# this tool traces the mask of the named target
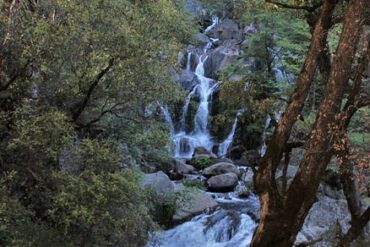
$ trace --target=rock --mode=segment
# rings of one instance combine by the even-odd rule
[[[192,159],[187,161],[187,163],[195,167],[195,169],[200,170],[201,170],[211,165],[212,165],[213,161],[211,160],[214,158],[206,154],[199,154],[194,156],[193,157]]]
[[[238,46],[234,46],[228,47],[224,46],[220,46],[217,48],[212,52],[210,54],[208,58],[205,62],[204,64],[205,72],[205,76],[211,78],[216,78],[217,76],[217,72],[222,69],[226,67],[237,60],[239,56],[240,51],[240,47]]]
[[[234,162],[230,159],[226,158],[219,158],[215,159],[213,164],[215,164],[223,162],[229,163],[233,163]]]
[[[223,174],[211,177],[211,178],[207,180],[207,187],[210,191],[219,192],[228,192],[233,191],[233,190],[237,184],[238,180],[238,176],[234,173],[230,173]]]
[[[343,233],[347,231],[349,227],[350,215],[348,209],[346,200],[336,200],[323,195],[319,195],[318,200],[312,207],[309,212],[306,218],[303,226],[301,230],[298,234],[296,240],[296,245],[303,242],[309,242],[321,238],[321,237],[325,239],[329,234],[328,233],[330,230],[336,227],[338,221],[340,229]],[[313,246],[327,246],[322,243],[316,243],[318,244]]]
[[[203,33],[198,33],[194,35],[193,38],[196,42],[197,45],[204,45],[208,43],[209,41],[210,43],[210,40],[207,35],[206,35]]]
[[[183,51],[179,51],[177,61],[177,65],[181,67],[185,67],[186,65],[186,61],[187,59],[184,52]]]
[[[195,17],[200,17],[202,14],[202,6],[200,2],[201,1],[195,0],[186,0],[185,3],[185,7],[189,14],[190,14]]]
[[[194,73],[195,72],[193,72],[189,70],[182,70],[181,75],[180,73],[179,79],[181,86],[185,89],[189,91],[197,84],[197,79]]]
[[[197,215],[202,213],[206,210],[208,210],[214,208],[218,205],[216,201],[208,194],[205,192],[198,189],[196,189],[192,191],[190,195],[187,195],[185,199],[180,202],[179,208],[175,213],[173,217],[173,221],[179,223],[179,222],[183,222]]]
[[[245,76],[240,74],[232,74],[228,79],[228,81],[233,82],[239,82],[243,80],[244,80]]]
[[[185,164],[183,161],[179,160],[175,160],[175,164],[174,171],[175,172],[182,175],[186,174],[190,174],[194,172],[195,170],[195,168],[193,166]]]
[[[241,145],[236,145],[238,146],[234,146],[230,149],[229,153],[229,157],[233,160],[237,160],[241,158],[243,153],[246,151],[245,147]]]
[[[241,159],[245,162],[246,161],[249,166],[256,166],[258,163],[261,157],[259,151],[257,150],[246,150],[248,151],[244,152]]]
[[[141,187],[144,188],[149,188],[154,190],[157,194],[161,196],[165,196],[170,193],[174,192],[175,188],[173,183],[165,173],[161,171],[158,172],[149,174],[144,174],[144,175],[140,183]]]
[[[244,185],[239,185],[235,188],[236,194],[239,196],[237,197],[244,198],[248,198],[251,193],[251,192],[250,188]]]
[[[204,169],[202,174],[206,177],[210,177],[222,174],[229,173],[233,173],[238,176],[240,175],[240,171],[239,170],[235,165],[231,163],[221,162],[222,163],[218,163]]]
[[[248,188],[249,190],[253,190],[253,174],[254,176],[252,169],[248,169],[243,173],[242,172],[241,180],[244,182],[244,186]]]
[[[244,35],[250,35],[256,33],[257,33],[258,30],[257,27],[256,23],[253,22],[251,23],[247,26],[244,27],[243,31]]]
[[[197,155],[207,155],[213,158],[216,158],[215,154],[214,154],[206,149],[207,148],[201,147],[196,147],[194,150],[193,157]]]
[[[214,29],[212,30],[210,34],[212,37],[220,39],[221,41],[228,40],[236,40],[240,43],[243,39],[243,35],[242,32],[239,28],[238,24],[234,22],[235,21],[229,19],[225,19]]]
[[[180,76],[178,72],[177,72],[173,66],[169,66],[169,72],[173,81],[178,83],[180,80]]]

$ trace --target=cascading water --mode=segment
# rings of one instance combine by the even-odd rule
[[[196,247],[200,246],[205,247],[244,247],[249,246],[255,229],[258,224],[251,218],[251,212],[259,208],[258,198],[252,195],[249,199],[243,200],[231,197],[230,199],[226,200],[220,196],[219,202],[222,208],[212,213],[205,213],[195,217],[191,220],[166,231],[156,233],[151,238],[146,247]]]
[[[232,128],[231,132],[229,134],[225,140],[219,145],[218,155],[221,157],[225,156],[226,155],[229,148],[232,143],[236,128],[237,127],[238,117],[240,114],[240,112],[238,112],[236,117],[235,118]]]
[[[219,84],[214,80],[205,76],[205,69],[204,65],[208,58],[207,54],[217,40],[218,39],[213,39],[202,48],[203,53],[199,55],[199,61],[194,72],[197,79],[198,83],[190,92],[186,98],[182,111],[180,122],[178,130],[175,130],[173,122],[167,108],[162,105],[162,111],[165,119],[168,123],[170,127],[173,142],[175,146],[174,156],[178,158],[191,158],[195,148],[198,147],[203,147],[210,151],[211,151],[215,144],[211,135],[210,135],[208,123],[210,108],[212,101],[212,95],[217,88]],[[194,127],[192,131],[187,132],[186,120],[188,115],[189,107],[191,101],[194,96],[199,97],[199,105],[194,117]],[[233,136],[235,132],[237,121],[235,120],[231,131],[225,140],[225,141],[220,144],[221,150],[220,154],[225,155],[232,142]],[[219,17],[212,17],[212,23],[205,31],[205,33],[209,32],[219,24]],[[191,67],[192,56],[196,56],[197,54],[189,51],[187,57],[186,70],[190,71],[192,66]]]

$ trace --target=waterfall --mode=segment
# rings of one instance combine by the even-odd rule
[[[169,129],[171,134],[172,137],[175,131],[174,128],[174,125],[170,114],[167,106],[160,105],[161,110],[163,114],[164,118],[168,124],[169,125]]]
[[[226,193],[219,198],[217,200],[222,208],[212,213],[205,213],[195,217],[191,220],[177,226],[171,229],[153,234],[150,238],[150,240],[146,247],[196,247],[200,246],[205,247],[245,247],[250,245],[255,227],[256,228],[257,224],[250,216],[253,211],[258,210],[259,206],[258,197],[254,195],[247,199],[238,199],[231,196],[229,199],[225,199]]]
[[[219,24],[219,18],[216,16],[212,16],[212,24],[208,27],[205,29],[204,33],[206,33],[213,29],[214,28]]]
[[[197,84],[189,93],[185,99],[179,124],[179,128],[175,130],[173,121],[166,105],[161,107],[165,120],[168,122],[172,138],[175,148],[173,154],[175,158],[191,158],[196,147],[203,147],[212,152],[212,149],[215,144],[209,130],[209,123],[210,110],[212,102],[212,95],[218,87],[219,83],[212,79],[205,76],[205,63],[209,57],[208,54],[210,50],[218,40],[216,39],[211,39],[201,50],[201,55],[193,51],[188,51],[186,65],[186,70],[191,71],[191,63],[192,57],[198,55],[199,57],[194,73],[197,80]],[[199,104],[193,120],[194,126],[193,131],[187,131],[186,124],[186,119],[188,115],[190,103],[193,97],[199,97]],[[219,155],[225,155],[229,147],[232,143],[233,138],[237,124],[237,119],[235,119],[231,131],[225,140],[220,145],[221,150]],[[207,28],[205,32],[208,32],[214,28],[219,24],[219,18],[213,15],[212,20],[212,24]]]
[[[185,103],[182,110],[182,114],[180,122],[180,131],[185,131],[186,127],[186,118],[188,111],[190,103],[190,102],[196,91],[198,87],[198,85],[196,85],[188,95],[185,101]]]
[[[187,59],[186,70],[189,70],[190,72],[191,68],[191,60],[192,54],[193,53],[189,52],[188,53]]]
[[[226,155],[229,148],[233,141],[233,139],[237,125],[238,120],[238,116],[241,114],[238,112],[236,117],[235,118],[232,128],[226,139],[219,145],[218,154],[218,155],[222,157]]]

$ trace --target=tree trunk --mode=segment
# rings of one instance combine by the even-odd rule
[[[251,247],[285,247],[293,245],[297,234],[301,228],[308,212],[315,200],[316,192],[325,169],[331,158],[333,153],[331,148],[333,131],[332,126],[335,121],[343,95],[343,91],[347,84],[350,74],[357,43],[365,16],[366,0],[354,0],[349,3],[347,10],[340,41],[336,53],[336,58],[331,67],[330,75],[326,87],[325,96],[320,105],[315,124],[311,132],[308,148],[299,167],[297,173],[284,198],[279,196],[276,189],[275,177],[276,167],[281,158],[281,150],[285,145],[293,124],[302,107],[308,91],[315,69],[311,70],[312,74],[306,74],[305,67],[301,73],[300,79],[304,73],[306,80],[298,80],[295,91],[303,94],[293,94],[291,103],[287,106],[287,110],[274,133],[260,167],[255,178],[256,189],[260,197],[261,207],[261,216],[259,225],[255,232],[252,242]],[[322,37],[326,40],[326,36],[323,32],[327,31],[326,27],[330,24],[331,16],[335,3],[331,1],[325,1],[312,38],[310,49],[305,62],[317,64],[318,54],[310,50],[316,44],[322,49],[323,42]]]

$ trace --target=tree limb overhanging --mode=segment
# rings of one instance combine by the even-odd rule
[[[279,1],[271,0],[266,0],[266,3],[270,3],[275,5],[279,7],[290,9],[300,10],[304,10],[309,12],[313,12],[319,8],[322,4],[322,2],[320,1],[312,5],[293,5],[285,3]]]
[[[113,58],[111,58],[108,65],[97,75],[95,79],[90,82],[90,85],[88,90],[85,96],[77,110],[74,113],[72,117],[73,122],[76,122],[82,113],[85,109],[91,97],[91,96],[99,82],[104,76],[104,75],[108,73],[113,66],[114,64],[115,59]]]

